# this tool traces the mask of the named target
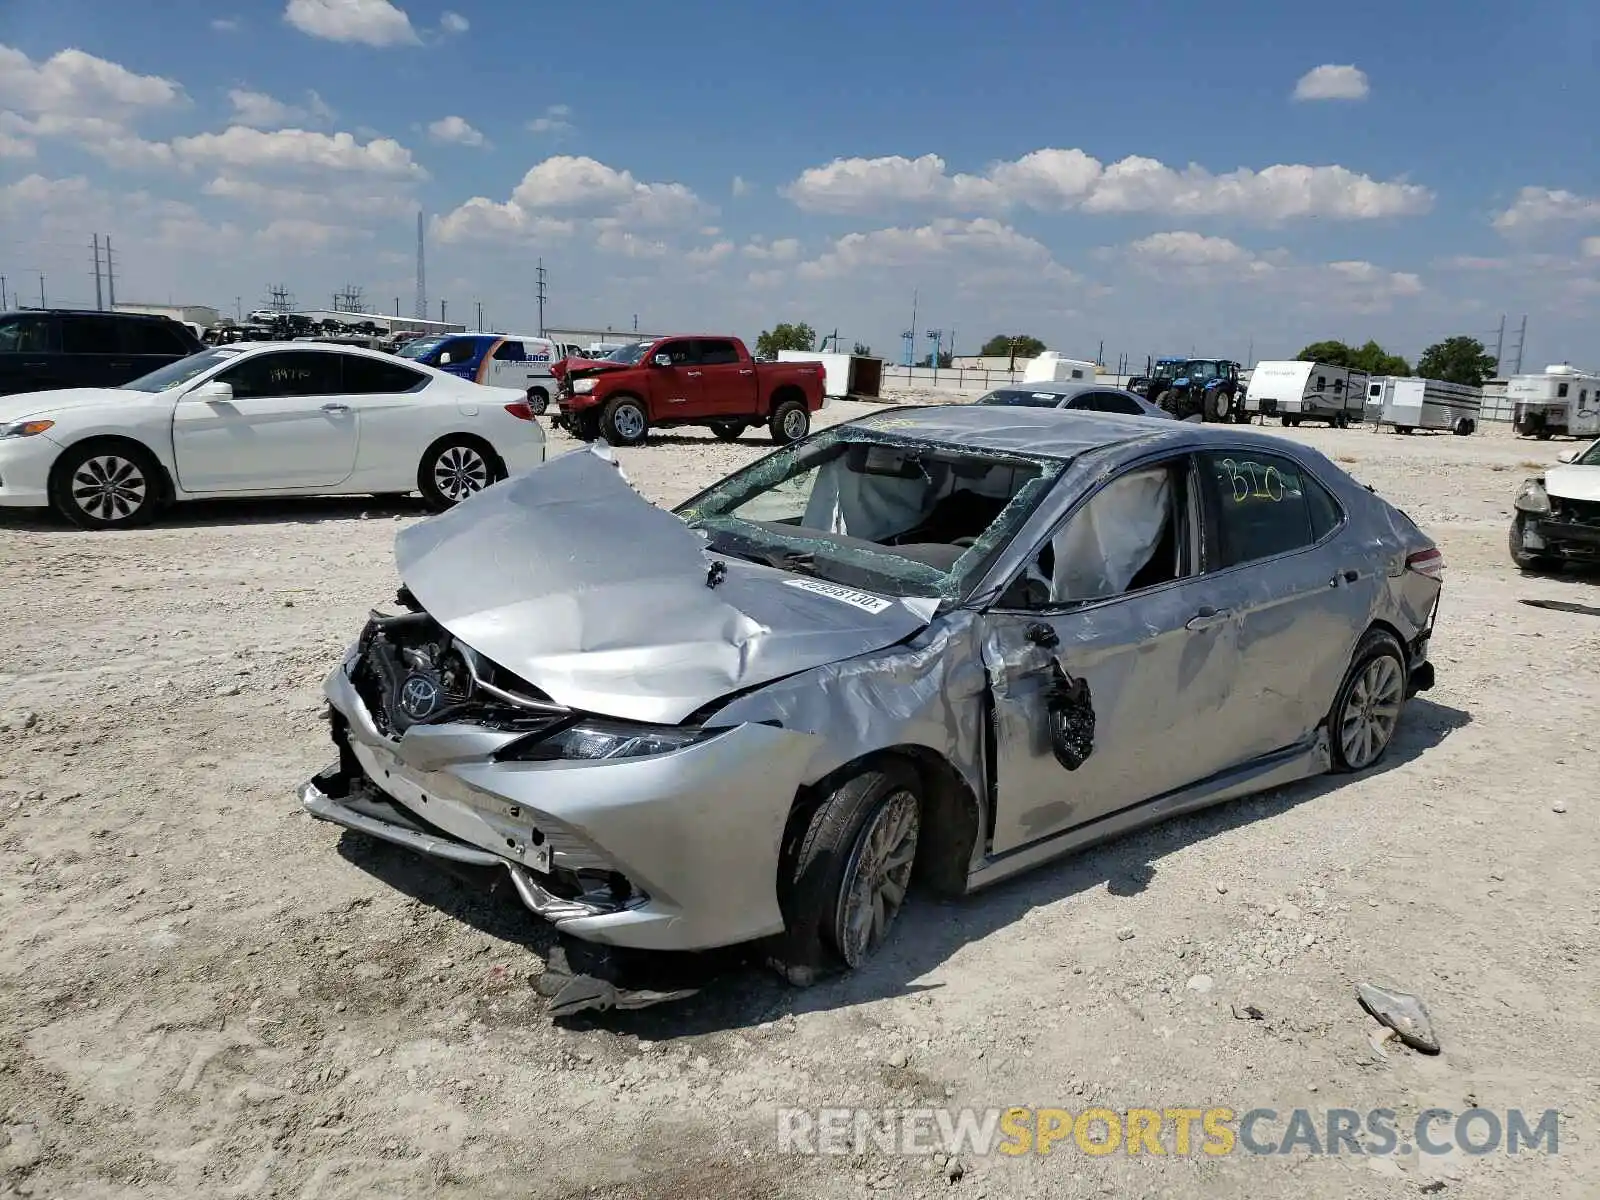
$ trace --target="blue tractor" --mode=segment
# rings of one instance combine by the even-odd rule
[[[1130,377],[1127,389],[1154,402],[1160,393],[1171,386],[1172,381],[1180,374],[1180,369],[1187,360],[1179,357],[1162,357],[1154,360],[1153,364],[1147,363],[1147,374]]]
[[[1150,398],[1173,417],[1181,420],[1199,416],[1203,421],[1229,423],[1243,421],[1243,398],[1244,388],[1239,379],[1240,364],[1230,360],[1191,359],[1181,364],[1176,375],[1160,394]]]

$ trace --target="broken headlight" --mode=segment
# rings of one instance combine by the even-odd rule
[[[551,733],[535,733],[506,747],[499,755],[500,759],[519,761],[604,760],[644,757],[668,753],[709,739],[728,731],[724,729],[661,727],[601,720],[585,720]]]
[[[1542,477],[1533,477],[1526,480],[1519,489],[1514,499],[1514,507],[1520,511],[1546,515],[1552,510]]]

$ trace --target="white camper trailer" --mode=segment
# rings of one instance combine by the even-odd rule
[[[1270,360],[1257,363],[1253,370],[1246,395],[1245,410],[1247,419],[1258,414],[1264,418],[1276,415],[1284,426],[1297,426],[1303,421],[1320,421],[1341,428],[1361,421],[1367,389],[1367,377],[1365,373],[1341,366],[1297,360]]]
[[[1064,358],[1054,351],[1044,351],[1026,365],[1022,383],[1076,381],[1094,382],[1097,376],[1097,364],[1087,361]]]
[[[1390,376],[1374,378],[1369,382],[1367,406],[1368,418],[1376,425],[1387,425],[1403,435],[1417,430],[1448,431],[1461,435],[1468,435],[1474,432],[1481,415],[1482,389],[1438,380]]]
[[[1542,374],[1514,376],[1507,386],[1507,399],[1512,402],[1514,427],[1517,434],[1545,439],[1557,434],[1591,438],[1600,433],[1600,375],[1582,372],[1566,363],[1548,366]]]

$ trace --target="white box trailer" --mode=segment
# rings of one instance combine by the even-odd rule
[[[1023,383],[1073,381],[1082,381],[1092,383],[1097,379],[1098,365],[1086,360],[1076,360],[1062,357],[1056,351],[1045,351],[1027,363],[1022,380]]]
[[[1439,380],[1390,376],[1372,379],[1369,384],[1367,406],[1369,418],[1376,425],[1387,425],[1403,435],[1420,429],[1468,435],[1474,432],[1481,417],[1482,389]]]
[[[1267,360],[1255,364],[1247,390],[1244,409],[1247,419],[1258,414],[1265,418],[1277,415],[1284,426],[1297,426],[1303,421],[1317,421],[1340,428],[1362,421],[1368,378],[1364,372],[1333,364],[1291,360]]]
[[[1579,437],[1593,437],[1600,434],[1600,375],[1581,371],[1568,364],[1548,365],[1543,373],[1514,376],[1507,385],[1507,399],[1513,405],[1514,432],[1522,436],[1534,436],[1542,440],[1558,434]]]
[[[824,379],[824,394],[827,399],[859,398],[874,399],[881,397],[883,360],[875,357],[835,352],[816,352],[792,350],[779,350],[777,360],[783,362],[816,362],[822,364]]]

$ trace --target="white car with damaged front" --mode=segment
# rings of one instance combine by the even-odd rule
[[[1600,439],[1581,449],[1566,450],[1558,456],[1558,465],[1525,480],[1514,498],[1515,513],[1509,535],[1509,550],[1514,563],[1522,570],[1535,573],[1559,571],[1566,563],[1600,564]]]
[[[390,355],[340,344],[265,342],[210,348],[117,388],[67,389],[0,398],[0,507],[49,508],[83,529],[125,528],[147,523],[172,502],[193,499],[419,493],[432,508],[444,509],[506,476],[539,465],[545,458],[545,436],[525,401],[508,402],[508,395]]]

